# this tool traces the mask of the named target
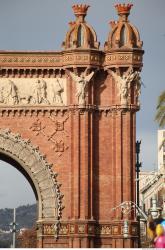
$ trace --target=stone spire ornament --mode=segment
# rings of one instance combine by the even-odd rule
[[[85,4],[77,4],[72,6],[73,11],[76,17],[76,20],[74,21],[69,22],[70,29],[69,30],[66,35],[65,40],[62,44],[62,46],[64,50],[73,49],[99,49],[100,42],[97,42],[97,37],[96,33],[92,27],[86,22],[85,17],[87,15],[87,11],[90,6]]]
[[[80,4],[75,4],[77,5],[73,5],[72,8],[77,19],[77,22],[84,22],[85,16],[87,15],[87,11],[90,6],[85,4],[86,5]]]
[[[111,27],[112,29],[109,34],[108,39],[105,43],[105,50],[121,48],[142,48],[143,43],[142,42],[140,39],[140,36],[138,31],[137,28],[128,21],[128,17],[130,13],[131,7],[132,9],[133,4],[116,4],[115,7],[117,11],[118,17],[119,15],[119,19],[117,22],[113,21],[110,22]]]
[[[132,9],[133,4],[116,4],[115,7],[120,18],[122,20],[126,21],[130,13],[131,7]]]

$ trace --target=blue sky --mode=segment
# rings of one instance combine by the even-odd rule
[[[147,170],[157,168],[157,132],[158,126],[154,121],[157,99],[161,91],[165,90],[165,66],[164,62],[165,58],[165,17],[164,13],[165,7],[165,0],[134,0],[132,1],[92,0],[83,1],[61,0],[0,0],[0,50],[60,50],[62,42],[68,29],[68,22],[75,19],[71,6],[76,3],[85,3],[91,6],[88,11],[87,22],[92,25],[96,32],[102,48],[108,36],[110,20],[117,20],[117,15],[114,6],[117,3],[133,3],[133,7],[130,14],[129,19],[140,31],[141,39],[144,43],[143,47],[145,51],[144,58],[144,65],[142,73],[142,79],[146,87],[142,88],[141,103],[141,110],[137,115],[137,139],[142,140],[141,157],[143,164],[143,170]],[[0,183],[0,207],[8,206],[12,207],[20,204],[31,203],[35,200],[31,189],[22,175],[13,168],[1,162],[0,163],[0,176],[7,180],[7,175],[9,176],[8,183],[4,181]],[[10,191],[12,186],[13,194],[18,193],[17,198],[10,198],[9,196],[13,197]],[[22,199],[27,192],[26,200]],[[15,181],[17,178],[17,184]],[[9,183],[11,186],[9,189]]]

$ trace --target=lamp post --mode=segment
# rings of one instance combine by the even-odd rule
[[[137,179],[136,184],[136,203],[139,208],[139,179],[140,167],[142,167],[142,163],[140,161],[139,163],[139,159],[140,149],[141,141],[136,141],[136,163],[135,167],[136,175],[136,181]]]
[[[147,221],[147,217],[145,213],[143,212],[141,208],[137,206],[137,204],[132,201],[125,201],[123,202],[117,206],[111,209],[114,210],[120,209],[122,214],[125,215],[126,215],[130,214],[132,210],[136,211],[136,213],[139,217],[139,218],[140,219],[140,214],[146,222]],[[129,224],[128,220],[124,220],[123,223],[123,236],[125,239],[129,238]],[[139,237],[138,239],[138,246],[140,246],[140,239]],[[139,235],[138,233],[138,238],[139,236]],[[141,220],[138,221],[141,222],[139,221]]]
[[[12,248],[15,248],[16,243],[15,245],[16,241],[16,225],[17,227],[16,220],[16,208],[14,208],[13,211],[13,221],[10,225],[11,227],[11,231],[13,235],[13,241]]]
[[[152,205],[150,209],[149,210],[150,213],[153,219],[154,219],[158,218],[161,214],[162,208],[161,208],[157,206],[157,202],[156,195],[154,195],[154,197],[152,199]]]
[[[149,219],[148,218],[146,214],[145,214],[140,207],[138,207],[136,203],[132,201],[125,201],[123,202],[117,206],[111,209],[114,210],[121,209],[122,214],[126,215],[130,214],[132,210],[136,210],[137,213],[141,215],[144,219],[145,220]]]
[[[129,228],[128,221],[126,220],[124,220],[123,231],[123,236],[124,238],[128,238],[129,234]]]
[[[139,178],[140,168],[142,165],[140,161],[139,163],[139,159],[140,149],[141,141],[136,141],[136,162],[135,169],[137,182],[136,180],[136,204],[138,208],[139,206],[139,202],[140,204],[139,199]],[[141,244],[140,243],[140,217],[137,213],[138,229],[138,246],[139,248]]]

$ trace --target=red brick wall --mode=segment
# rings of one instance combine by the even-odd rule
[[[119,97],[117,88],[111,76],[104,72],[98,72],[89,86],[88,103],[97,105],[100,110],[96,109],[92,106],[85,110],[72,107],[67,111],[50,112],[41,110],[32,112],[27,110],[21,113],[17,111],[9,112],[5,111],[0,118],[0,128],[9,128],[14,133],[19,133],[25,139],[30,139],[33,145],[39,146],[41,153],[45,154],[48,162],[53,164],[54,171],[58,173],[57,181],[61,184],[60,191],[64,196],[62,200],[64,207],[62,214],[62,222],[72,223],[75,224],[79,221],[86,223],[90,220],[103,221],[109,223],[114,220],[123,218],[120,211],[113,212],[111,209],[117,206],[122,202],[128,200],[134,200],[135,196],[135,127],[135,113],[130,109],[113,108],[111,111],[112,105],[119,105]],[[60,246],[67,247],[70,245],[79,247],[94,244],[84,238],[79,241],[76,237],[72,243],[65,237],[56,242],[51,237],[44,239],[44,247]],[[68,104],[72,104],[76,102],[75,93],[75,84],[68,76]],[[95,246],[124,246],[118,241],[114,242],[103,238],[95,242]],[[55,141],[64,141],[64,152],[56,152],[55,145]],[[41,127],[39,131],[34,131],[34,123],[39,123]],[[62,123],[64,127],[58,131],[56,125],[57,121]]]

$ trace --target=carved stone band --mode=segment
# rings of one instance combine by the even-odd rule
[[[52,105],[61,106],[66,105],[66,79],[64,78],[51,78],[53,79],[47,78],[35,78],[30,79],[22,78],[0,78],[0,106],[13,106],[19,105],[23,106],[24,105],[32,106],[41,105]]]

